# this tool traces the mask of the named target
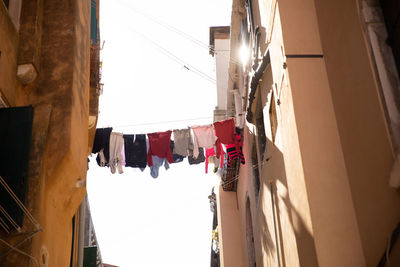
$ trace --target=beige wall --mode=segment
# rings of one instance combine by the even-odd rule
[[[325,5],[317,4],[318,20],[324,52],[326,67],[329,77],[329,83],[331,90],[345,161],[349,178],[349,182],[357,218],[360,235],[367,264],[371,266],[377,262],[384,251],[387,238],[400,219],[400,197],[398,192],[388,186],[390,169],[393,163],[393,150],[388,130],[386,118],[382,107],[383,103],[378,90],[376,75],[373,70],[370,55],[359,17],[359,7],[357,1],[328,1]],[[333,28],[332,19],[342,18],[342,23]],[[344,44],[341,46],[334,46],[333,41]]]
[[[220,251],[220,261],[222,267],[242,267],[243,263],[242,244],[240,239],[241,235],[240,225],[239,218],[239,212],[236,201],[236,196],[235,192],[227,192],[223,191],[221,185],[217,194],[218,210],[218,231]]]
[[[255,192],[253,168],[256,163],[251,161],[253,142],[258,142],[253,124],[247,124],[244,131],[244,149],[246,164],[241,166],[239,182],[237,190],[242,244],[245,266],[249,266],[246,236],[246,199],[250,199],[254,231],[257,266],[277,266],[277,248],[282,266],[376,266],[385,249],[387,239],[400,219],[400,194],[389,186],[389,176],[394,157],[393,137],[388,126],[390,119],[385,112],[385,105],[376,71],[374,59],[360,16],[359,3],[355,1],[265,1],[253,1],[255,26],[265,26],[265,43],[260,46],[269,48],[271,65],[265,70],[258,87],[259,95],[253,103],[252,111],[256,112],[257,100],[263,110],[267,147],[261,169],[261,186],[259,200]],[[278,123],[276,137],[273,142],[270,124],[270,107],[273,93],[275,97],[276,114]],[[270,185],[272,181],[274,202],[272,207]],[[237,6],[244,3],[233,1]],[[398,259],[392,258],[392,265]],[[273,214],[277,217],[274,223]]]

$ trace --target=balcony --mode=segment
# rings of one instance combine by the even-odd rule
[[[95,88],[99,88],[100,87],[101,73],[100,51],[100,45],[96,44],[92,44],[90,48],[90,86]]]
[[[237,188],[238,181],[239,175],[238,177],[240,166],[240,160],[238,159],[234,159],[236,160],[232,160],[230,166],[225,168],[222,178],[222,187],[224,191],[232,191],[236,192]]]

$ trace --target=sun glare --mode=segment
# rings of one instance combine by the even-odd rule
[[[240,48],[239,52],[239,56],[242,64],[245,65],[247,65],[249,58],[250,54],[249,56],[249,48],[247,46],[243,44]]]

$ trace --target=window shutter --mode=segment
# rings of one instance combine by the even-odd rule
[[[98,30],[97,23],[97,5],[95,1],[93,0],[91,0],[91,23],[90,27],[91,31],[90,32],[90,37],[93,44],[97,44],[97,28]]]
[[[0,108],[0,175],[14,192],[20,200],[24,203],[26,194],[28,173],[29,153],[32,132],[33,112],[33,107],[28,107]],[[15,220],[19,226],[22,226],[23,212],[7,192],[0,184],[0,204],[11,216]],[[0,217],[3,221],[7,221],[1,213],[0,212]]]

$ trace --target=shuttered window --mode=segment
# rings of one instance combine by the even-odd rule
[[[97,36],[97,32],[98,28],[97,23],[98,23],[97,18],[97,6],[96,1],[92,0],[91,1],[91,16],[90,33],[90,37],[93,44],[97,44],[98,39]]]

